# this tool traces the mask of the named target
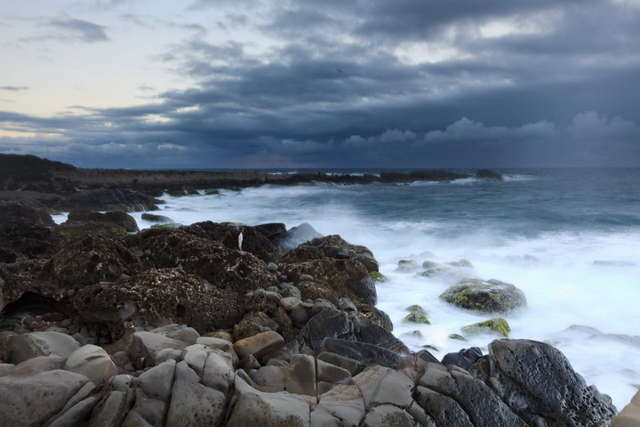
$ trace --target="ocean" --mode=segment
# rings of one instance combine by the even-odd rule
[[[462,326],[496,316],[475,313],[456,308],[439,299],[440,294],[462,277],[499,280],[514,284],[525,293],[528,305],[505,316],[512,328],[511,338],[527,338],[551,343],[566,355],[575,369],[591,384],[610,395],[619,410],[628,402],[640,384],[640,203],[640,169],[505,169],[503,182],[470,178],[443,183],[421,182],[403,184],[266,186],[238,191],[222,190],[220,194],[179,197],[165,196],[160,213],[183,225],[205,220],[238,222],[251,225],[268,222],[283,222],[290,228],[306,221],[323,234],[339,234],[349,242],[369,247],[380,263],[380,271],[390,279],[377,285],[380,308],[389,314],[394,324],[394,333],[415,351],[427,344],[438,349],[430,351],[438,358],[465,347],[478,346],[487,352],[487,344],[497,337],[489,335],[476,336],[465,342],[449,339],[450,334],[459,333]],[[427,261],[446,263],[463,259],[470,261],[473,266],[432,277],[420,276],[421,268],[411,271],[399,271],[397,266],[400,259],[415,260],[418,266]],[[428,312],[431,326],[403,323],[406,306],[419,303]],[[141,228],[152,226],[133,213]],[[362,173],[366,171],[331,170],[327,173]]]

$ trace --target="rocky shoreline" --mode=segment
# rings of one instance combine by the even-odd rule
[[[167,190],[175,195],[272,183],[291,184],[321,180],[338,183],[393,182],[420,179],[456,179],[449,172],[437,171],[375,177],[308,175],[224,174],[192,172],[90,171],[27,156],[18,158],[17,165],[31,164],[35,169],[4,179],[0,198],[0,426],[227,426],[572,426],[635,425],[637,406],[633,402],[617,417],[612,401],[576,373],[562,353],[547,343],[526,340],[498,339],[489,345],[488,354],[471,347],[438,359],[426,348],[414,354],[394,335],[390,318],[377,307],[376,281],[385,281],[371,250],[345,241],[339,235],[322,236],[306,223],[290,229],[279,223],[255,225],[205,222],[182,226],[163,216],[145,212],[143,219],[157,224],[140,232],[137,223],[126,211],[150,211],[163,201],[155,198]],[[526,296],[513,285],[495,280],[465,279],[464,275],[439,298],[464,309],[500,314],[526,305]],[[445,264],[424,262],[421,275],[457,274],[471,267],[467,260]],[[491,331],[508,338],[509,324],[498,317],[462,329],[461,334]],[[427,310],[417,304],[407,308],[406,322],[429,324]],[[49,214],[56,209],[71,211],[65,223],[56,225]],[[416,261],[406,260],[398,264],[398,270],[419,271]],[[478,171],[479,178],[501,179],[492,171]]]

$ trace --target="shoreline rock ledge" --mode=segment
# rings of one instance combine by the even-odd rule
[[[134,233],[114,233],[110,227],[83,226],[81,221],[104,221],[106,217],[86,214],[75,219],[74,233],[63,233],[70,228],[52,225],[41,213],[26,215],[23,207],[0,225],[0,249],[8,254],[0,263],[0,425],[16,427],[69,427],[286,426],[608,426],[617,412],[610,399],[577,375],[561,352],[547,344],[535,341],[500,339],[490,344],[488,355],[475,348],[448,354],[440,361],[426,350],[414,354],[392,334],[393,325],[386,314],[375,307],[377,296],[371,273],[379,268],[370,250],[347,242],[337,236],[320,236],[304,232],[312,238],[291,249],[282,241],[293,234],[283,224],[246,225],[206,222],[181,227],[152,229]],[[238,235],[245,237],[240,249]]]

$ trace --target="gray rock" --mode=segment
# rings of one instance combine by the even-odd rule
[[[455,400],[422,386],[416,387],[416,400],[426,413],[429,416],[434,420],[437,426],[475,427],[466,413]]]
[[[366,416],[362,425],[364,427],[378,427],[382,426],[389,427],[415,427],[416,423],[412,416],[404,410],[392,405],[381,405],[371,409]]]
[[[68,335],[62,333],[50,331],[51,332],[35,332],[19,335],[12,336],[9,340],[9,361],[13,363],[18,363],[31,358],[39,356],[46,356],[52,354],[66,358],[74,351],[81,346],[75,339]]]
[[[513,340],[503,339],[492,342],[489,347],[489,355],[478,359],[471,369],[471,373],[482,380],[492,388],[501,399],[529,424],[567,425],[584,426],[607,425],[616,412],[610,398],[600,394],[594,386],[587,386],[583,378],[573,370],[569,362],[561,352],[548,344],[529,340]]]
[[[395,352],[370,344],[339,339],[327,338],[322,341],[322,351],[335,353],[348,358],[353,359],[358,361],[366,366],[373,365],[379,365],[387,367],[395,368],[398,364],[400,360],[400,356]]]
[[[158,427],[162,427],[164,424],[164,418],[167,405],[164,401],[148,397],[142,390],[138,389],[137,388],[135,402],[133,408],[128,413],[125,419],[123,426],[144,426],[148,425]]]
[[[274,393],[263,393],[251,387],[237,375],[235,381],[235,405],[230,414],[227,427],[243,427],[250,426],[273,427],[309,427],[310,413],[309,406],[305,400],[294,395]]]
[[[59,370],[42,372],[32,376],[6,376],[0,378],[0,419],[4,425],[14,427],[33,427],[42,425],[61,410],[69,399],[84,385],[88,382],[88,378],[75,373]]]
[[[120,426],[126,414],[128,407],[127,393],[119,391],[111,391],[101,403],[96,406],[92,412],[91,418],[89,423],[89,427],[115,427]]]
[[[456,367],[448,368],[441,364],[429,363],[426,368],[425,373],[419,380],[419,384],[444,395],[453,397],[456,401],[465,411],[474,425],[483,425],[499,427],[527,427],[527,423],[516,415],[488,386],[481,381],[474,378],[464,370]]]
[[[285,233],[276,243],[279,249],[286,252],[293,249],[302,244],[319,237],[323,236],[318,232],[308,223],[304,223],[292,228]]]
[[[475,279],[464,279],[446,290],[440,297],[447,302],[462,308],[484,312],[507,312],[526,305],[526,298],[523,292],[513,285],[493,279],[486,281]]]
[[[313,356],[299,354],[293,356],[289,367],[286,371],[285,382],[285,388],[288,392],[298,394],[303,394],[312,396],[316,396],[317,392],[316,385],[316,364]]]
[[[407,409],[407,411],[413,418],[421,427],[437,427],[437,426],[433,418],[425,412],[423,408],[414,400]]]
[[[28,376],[52,370],[64,369],[65,359],[56,355],[49,355],[47,356],[41,356],[26,360],[13,367],[8,373],[9,375],[16,376]]]
[[[98,396],[91,396],[77,403],[52,421],[47,427],[76,427],[86,420],[87,420],[92,410],[98,401]]]
[[[4,363],[0,363],[0,377],[10,374],[8,373],[13,369],[15,365],[14,364]]]
[[[97,385],[104,383],[112,377],[117,374],[117,368],[107,353],[100,347],[89,344],[79,348],[69,356],[65,364],[65,369],[74,372],[84,375]]]
[[[174,360],[168,360],[148,370],[139,376],[137,380],[145,394],[150,397],[165,401],[167,401],[171,395],[171,388],[173,383],[176,363]]]
[[[197,427],[205,425],[218,426],[224,417],[226,406],[226,396],[221,392],[208,387],[200,383],[200,378],[189,366],[186,362],[182,360],[176,367],[175,380],[172,391],[172,395],[167,417],[166,427]]]
[[[345,383],[351,378],[351,374],[348,370],[330,363],[324,361],[318,358],[316,361],[317,377],[318,381],[323,381],[334,384]]]
[[[345,339],[350,340],[355,339],[355,331],[353,322],[349,318],[347,314],[343,312],[335,310],[324,310],[312,317],[307,323],[300,333],[306,344],[316,353],[320,351],[322,347],[322,343],[327,337]]]
[[[208,387],[212,388],[226,394],[233,381],[235,375],[234,372],[232,358],[230,354],[215,349],[209,351],[205,364],[202,379],[203,384]]]
[[[264,392],[277,392],[284,391],[287,372],[286,368],[275,366],[264,366],[257,370],[254,378],[255,386]]]
[[[364,365],[354,359],[330,352],[321,352],[317,357],[318,359],[342,368],[350,372],[351,376],[356,375],[364,369]]]
[[[188,345],[195,344],[200,336],[200,334],[194,329],[185,325],[171,324],[151,330],[152,333],[157,333],[176,340],[184,342]]]
[[[189,346],[185,348],[183,355],[183,359],[189,366],[192,369],[200,376],[204,375],[203,374],[205,365],[208,353],[207,349],[208,348],[201,344],[195,344]]]
[[[135,332],[132,336],[128,351],[130,359],[138,369],[147,366],[154,366],[159,363],[170,358],[173,359],[176,353],[170,350],[177,350],[180,355],[187,344],[181,341],[170,338],[163,335],[149,332]],[[169,349],[168,353],[162,354],[160,353]]]
[[[412,401],[412,393],[414,386],[413,381],[401,372],[381,366],[371,366],[353,378],[354,383],[358,386],[362,394],[367,408],[382,404],[391,404],[401,408],[407,408]]]
[[[462,349],[455,353],[450,353],[446,354],[442,360],[442,365],[454,365],[466,370],[470,368],[476,360],[482,356],[482,351],[477,347],[473,347],[466,349]]]
[[[359,426],[365,415],[365,407],[364,400],[360,391],[356,385],[337,385],[331,390],[321,395],[317,406],[311,414],[311,422],[312,426],[335,426],[354,427]]]

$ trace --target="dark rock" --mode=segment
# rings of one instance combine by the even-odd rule
[[[282,261],[290,263],[301,262],[318,259],[325,257],[340,259],[352,259],[361,262],[367,269],[369,273],[378,271],[378,263],[369,249],[363,246],[354,245],[345,241],[338,235],[327,236],[316,238],[299,246],[286,254]]]
[[[38,209],[14,203],[0,203],[0,223],[4,226],[11,224],[27,224],[47,227],[55,225],[55,224],[49,213],[42,209]]]
[[[75,193],[64,200],[55,208],[63,210],[74,210],[113,211],[142,211],[155,210],[159,201],[151,197],[131,189],[96,189],[94,190],[86,190]]]
[[[355,331],[353,323],[345,313],[335,310],[325,310],[317,314],[310,319],[301,331],[301,336],[306,344],[317,354],[322,348],[323,340],[328,337],[350,340],[355,339]]]
[[[424,349],[419,351],[416,354],[416,356],[423,360],[423,361],[433,363],[439,363],[439,362],[436,357],[431,354],[428,350]]]
[[[262,224],[255,226],[255,229],[260,232],[272,242],[276,239],[285,234],[287,230],[285,224],[281,223],[265,223],[267,224]]]
[[[292,228],[282,235],[276,237],[274,244],[281,250],[285,252],[291,250],[304,243],[317,238],[322,237],[322,235],[318,232],[308,223],[304,223]]]
[[[334,353],[359,361],[367,366],[374,365],[379,365],[393,368],[397,367],[400,360],[400,356],[394,352],[375,345],[341,339],[329,338],[325,338],[322,343],[321,350]]]
[[[493,170],[487,169],[478,169],[476,172],[475,176],[478,178],[485,179],[492,179],[502,181],[503,179],[503,175],[498,172]]]
[[[441,394],[422,386],[417,386],[415,395],[417,402],[432,419],[435,420],[437,426],[475,427],[471,421],[466,413],[455,400],[450,397]]]
[[[141,216],[142,219],[150,222],[159,223],[172,223],[173,221],[168,217],[161,215],[153,214],[145,212]]]
[[[454,365],[466,370],[470,368],[476,360],[482,356],[482,351],[477,347],[472,347],[467,349],[463,349],[455,353],[450,353],[446,354],[442,360],[442,364],[447,365]]]
[[[529,340],[496,340],[489,345],[489,355],[478,359],[471,369],[471,373],[482,380],[523,419],[531,425],[562,425],[585,426],[607,425],[617,411],[608,396],[600,394],[594,386],[587,386],[583,378],[573,370],[565,356],[558,350],[547,344]]]
[[[76,223],[103,223],[108,224],[122,228],[127,232],[139,232],[137,224],[134,218],[125,212],[121,211],[115,211],[102,213],[98,212],[82,211],[73,211],[68,215],[67,223],[71,224]]]

